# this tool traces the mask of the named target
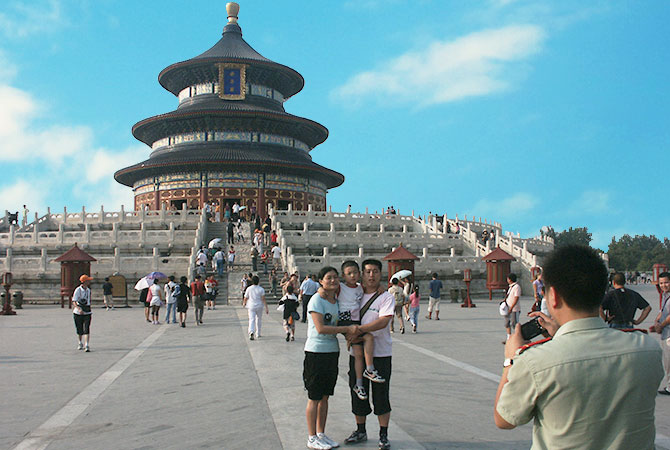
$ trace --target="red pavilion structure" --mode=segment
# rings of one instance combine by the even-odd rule
[[[207,202],[254,207],[264,216],[266,204],[271,203],[277,208],[285,209],[290,205],[295,210],[326,210],[326,190],[342,185],[343,175],[313,162],[309,151],[326,140],[329,131],[318,122],[286,113],[283,103],[303,89],[304,78],[295,70],[267,59],[253,49],[242,37],[242,31],[237,22],[239,7],[236,3],[227,3],[228,24],[224,27],[222,37],[212,48],[194,58],[168,66],[158,76],[159,83],[178,98],[179,104],[176,110],[139,121],[132,129],[133,135],[152,149],[149,159],[115,172],[115,180],[134,189],[135,209],[186,208],[193,209],[200,208]]]

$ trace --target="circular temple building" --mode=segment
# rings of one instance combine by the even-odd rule
[[[282,104],[304,87],[304,78],[295,70],[267,59],[254,50],[242,37],[241,29],[237,22],[239,7],[236,3],[227,3],[228,24],[224,27],[222,37],[213,47],[196,57],[170,65],[158,75],[159,84],[179,98],[179,105],[175,111],[145,119],[134,125],[132,132],[135,137],[152,148],[149,159],[115,172],[115,180],[134,189],[135,208],[161,209],[201,208],[205,202],[217,203],[223,207],[237,202],[264,215],[267,203],[283,209],[307,210],[310,205],[315,210],[326,210],[326,190],[342,185],[343,175],[313,162],[309,152],[327,138],[328,130],[319,123],[286,113]]]

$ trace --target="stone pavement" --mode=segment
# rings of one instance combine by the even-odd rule
[[[261,340],[248,341],[246,309],[226,305],[205,313],[204,326],[194,326],[192,310],[185,330],[173,324],[156,326],[144,322],[142,307],[109,311],[95,309],[92,325],[91,354],[77,351],[71,312],[54,306],[28,306],[15,317],[0,317],[0,370],[2,405],[0,412],[0,448],[43,449],[99,448],[104,449],[173,449],[196,448],[233,449],[305,449],[306,429],[304,414],[306,399],[301,377],[306,325],[298,323],[296,342],[285,342],[279,314],[271,305],[269,317],[265,315]],[[394,334],[393,374],[391,379],[392,409],[389,437],[394,449],[517,449],[530,448],[531,424],[509,431],[497,430],[492,421],[492,406],[502,361],[502,321],[497,312],[497,303],[478,299],[476,309],[462,309],[458,304],[443,304],[442,321],[426,320],[422,311],[418,334]],[[347,363],[343,345],[340,360],[340,378],[330,404],[327,434],[340,442],[355,428],[346,381]],[[670,398],[657,397],[657,448],[670,448]],[[378,425],[371,415],[368,426],[369,442],[349,448],[377,449]],[[659,308],[652,286],[639,288],[653,306],[650,323]],[[522,297],[522,308],[527,311],[532,301]]]

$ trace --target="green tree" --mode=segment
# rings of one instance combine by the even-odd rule
[[[592,234],[588,232],[588,227],[571,228],[571,226],[568,230],[564,230],[556,234],[554,239],[555,247],[558,248],[570,245],[580,245],[589,246],[592,239]]]
[[[636,235],[634,238],[625,233],[618,241],[613,237],[608,249],[609,263],[612,268],[619,271],[633,270],[642,271],[650,271],[654,263],[663,263],[670,266],[670,240],[666,237],[662,242],[654,236]]]

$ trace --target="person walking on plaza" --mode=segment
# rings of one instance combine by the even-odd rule
[[[428,314],[426,317],[427,319],[431,320],[433,311],[435,312],[435,320],[439,320],[439,311],[441,291],[443,287],[442,281],[437,279],[439,274],[433,272],[431,281],[429,284],[430,293],[429,297]]]
[[[388,291],[378,294],[380,287],[382,268],[382,264],[379,260],[369,259],[362,262],[362,285],[364,293],[361,303],[361,324],[356,334],[365,333],[371,333],[374,338],[374,366],[381,377],[385,379],[386,383],[370,383],[366,377],[364,381],[365,392],[370,392],[370,384],[372,389],[368,399],[363,400],[358,397],[353,389],[356,384],[355,359],[350,349],[349,368],[349,381],[352,409],[357,427],[344,442],[351,444],[367,440],[366,423],[366,418],[372,411],[370,404],[370,397],[374,408],[374,414],[377,415],[380,427],[379,448],[383,450],[390,449],[390,444],[388,438],[388,428],[391,414],[390,395],[391,362],[392,356],[392,342],[389,325],[394,313],[394,298]],[[347,336],[347,340],[351,342],[356,336]]]
[[[144,306],[144,310],[146,322],[151,323],[150,316],[150,304],[149,291],[149,287],[146,287],[140,291],[139,302]]]
[[[228,253],[228,270],[232,271],[234,269],[235,255],[235,250],[233,245],[231,245],[229,250]]]
[[[191,292],[187,283],[187,277],[183,276],[180,279],[180,283],[175,289],[173,294],[177,301],[177,311],[179,314],[179,322],[181,327],[183,328],[186,326],[186,322],[188,306],[192,299]]]
[[[277,286],[278,282],[277,275],[275,269],[272,269],[270,273],[269,278],[268,280],[271,287],[271,291],[270,292],[271,294],[276,296],[277,294]]]
[[[103,294],[103,298],[106,310],[114,310],[112,291],[113,286],[110,282],[108,277],[106,277],[104,282],[102,286]]]
[[[607,322],[611,328],[625,329],[634,327],[643,322],[651,311],[651,307],[645,299],[637,292],[624,288],[625,282],[625,276],[621,273],[615,273],[612,279],[613,289],[608,292],[603,299],[600,311],[601,318]],[[643,310],[637,320],[634,317],[637,309]]]
[[[235,223],[239,218],[240,208],[239,202],[235,201],[232,208],[232,219]]]
[[[508,286],[507,294],[505,300],[508,307],[508,315],[503,316],[507,335],[506,336],[506,340],[501,343],[505,344],[507,340],[509,340],[510,336],[516,325],[519,321],[521,309],[520,304],[521,288],[517,281],[517,275],[511,272],[507,277]]]
[[[234,240],[234,232],[235,228],[234,223],[230,220],[229,220],[226,227],[227,237],[227,244],[231,245],[235,243]]]
[[[353,336],[358,326],[337,326],[339,311],[336,295],[339,285],[339,278],[337,270],[332,267],[324,267],[319,271],[318,278],[323,294],[315,293],[309,304],[309,309],[307,338],[304,348],[303,376],[304,386],[308,394],[307,406],[305,411],[308,433],[307,447],[311,449],[328,450],[340,445],[328,437],[325,432],[328,410],[328,398],[333,395],[338,375],[339,344],[337,337],[337,333],[348,333]]]
[[[87,275],[82,275],[79,279],[81,284],[75,289],[72,297],[73,309],[73,315],[78,341],[78,350],[84,350],[90,353],[90,327],[92,315],[91,304],[91,294],[90,283],[93,278]]]
[[[253,273],[258,271],[258,259],[259,253],[258,249],[254,246],[251,246],[250,254],[252,265],[252,269]]]
[[[395,305],[394,308],[394,312],[395,316],[399,319],[400,331],[403,335],[405,331],[404,325],[403,310],[405,302],[405,298],[404,291],[399,285],[399,281],[397,278],[393,278],[391,281],[392,286],[387,290],[394,298]],[[392,316],[391,321],[390,332],[394,334],[394,319]]]
[[[177,299],[174,294],[175,290],[178,285],[175,282],[175,276],[171,274],[168,278],[169,282],[165,284],[164,288],[164,292],[166,304],[166,313],[165,322],[166,324],[170,323],[170,316],[172,316],[172,323],[174,324],[177,322],[176,319]]]
[[[205,287],[200,275],[196,275],[195,280],[191,284],[191,291],[194,307],[195,318],[195,322],[196,326],[203,324],[203,318],[205,302],[204,296],[205,292]]]
[[[284,305],[283,312],[283,326],[286,333],[286,341],[295,341],[295,323],[297,319],[295,316],[300,316],[297,312],[298,304],[298,299],[294,294],[293,287],[289,286],[287,290],[287,294],[279,300],[278,305]]]
[[[269,314],[269,310],[265,298],[265,291],[259,284],[259,277],[255,275],[251,277],[251,285],[245,290],[242,306],[248,309],[249,324],[248,331],[250,340],[261,337],[261,332],[262,314],[264,308],[266,314]]]
[[[402,286],[405,298],[404,313],[406,320],[410,322],[410,302],[409,300],[412,293],[413,293],[414,284],[409,276],[402,280]]]
[[[544,262],[544,278],[546,298],[551,318],[539,312],[531,313],[552,338],[529,344],[522,339],[521,326],[517,325],[504,350],[505,359],[494,403],[494,422],[499,429],[511,429],[533,421],[532,448],[608,450],[654,449],[656,436],[655,421],[655,404],[658,386],[663,376],[660,346],[654,338],[640,332],[624,332],[609,328],[599,316],[599,310],[607,285],[607,269],[597,251],[585,246],[569,245],[554,250]]]
[[[154,279],[153,283],[150,287],[149,290],[151,294],[151,298],[150,302],[152,323],[157,325],[160,324],[159,319],[159,311],[162,304],[162,291],[160,287],[158,279]]]
[[[276,243],[272,248],[271,250],[273,263],[273,267],[278,271],[281,267],[281,249],[278,244],[277,246]]]
[[[308,305],[311,298],[317,291],[319,287],[319,283],[316,283],[314,274],[310,274],[308,278],[302,282],[300,286],[299,293],[299,297],[302,303],[302,311],[301,322],[305,323],[307,321],[307,317]],[[288,284],[286,289],[288,292]]]
[[[532,308],[532,311],[536,311],[540,310],[543,297],[544,297],[543,290],[544,285],[542,281],[542,274],[538,273],[535,280],[532,282],[533,287],[533,291],[535,302]]]
[[[414,292],[410,296],[410,311],[409,315],[413,333],[417,333],[418,322],[418,318],[420,309],[420,298],[419,287],[418,285],[414,287]]]
[[[670,395],[670,272],[661,272],[658,277],[658,287],[661,292],[661,309],[658,314],[652,327],[652,331],[661,334],[661,345],[663,353],[663,362],[665,373],[665,381],[658,393],[664,395]]]
[[[225,255],[222,249],[220,247],[214,255],[214,261],[215,259],[217,273],[220,278],[221,276],[222,278],[225,267]]]
[[[206,304],[208,310],[216,310],[216,299],[218,283],[212,274],[204,282],[205,286],[205,290]]]

